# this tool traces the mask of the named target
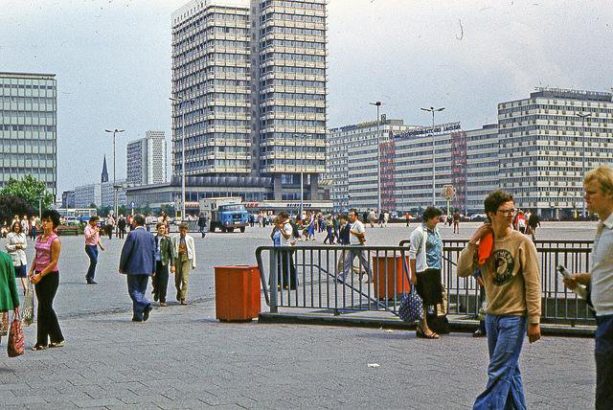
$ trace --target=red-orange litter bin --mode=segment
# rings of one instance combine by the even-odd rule
[[[260,273],[257,266],[241,265],[234,266],[221,266],[215,267],[216,316],[219,321],[250,321],[254,318],[258,317],[261,307],[260,284]]]

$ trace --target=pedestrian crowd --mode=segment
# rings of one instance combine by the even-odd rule
[[[525,336],[531,344],[541,339],[541,275],[534,233],[539,224],[538,216],[517,209],[513,196],[501,189],[488,194],[483,202],[487,221],[475,230],[459,256],[456,273],[461,277],[474,276],[484,291],[484,319],[480,334],[486,335],[489,357],[486,387],[474,402],[474,409],[526,409],[526,403],[519,361]],[[34,350],[63,347],[65,342],[53,305],[59,282],[58,262],[61,255],[61,243],[56,231],[61,219],[56,210],[46,210],[36,224],[16,217],[6,235],[6,253],[0,252],[0,309],[3,313],[2,330],[7,329],[7,313],[12,310],[16,318],[20,316],[17,278],[25,295],[30,283],[34,285],[37,299],[37,335]],[[581,293],[593,310],[597,325],[595,337],[596,387],[595,407],[599,410],[613,408],[613,275],[613,168],[601,166],[587,173],[584,179],[585,201],[588,210],[598,215],[599,221],[592,250],[590,272],[565,273],[564,284],[572,291],[584,286],[588,292]],[[131,220],[131,228],[122,247],[118,271],[126,276],[128,292],[132,302],[132,321],[147,322],[153,306],[147,295],[148,279],[152,276],[153,300],[166,307],[169,275],[174,273],[177,302],[187,304],[190,271],[196,267],[195,239],[188,233],[188,224],[180,224],[178,236],[168,236],[168,218],[163,215],[158,219],[155,235],[145,229],[145,217],[137,214]],[[296,289],[299,285],[292,248],[300,240],[311,241],[317,232],[326,232],[325,243],[343,245],[337,265],[336,280],[344,284],[349,274],[372,277],[370,265],[364,249],[368,239],[365,224],[386,226],[390,217],[373,218],[369,210],[360,221],[357,209],[350,209],[347,215],[325,216],[321,213],[307,212],[293,220],[285,210],[270,219],[272,230],[270,236],[274,246],[281,248],[277,254],[276,278],[278,289]],[[423,213],[422,222],[410,234],[409,263],[410,281],[423,303],[423,314],[416,327],[416,337],[439,340],[441,324],[436,322],[446,314],[446,293],[441,275],[443,248],[439,227],[442,211],[429,206]],[[93,216],[84,232],[85,250],[90,262],[85,278],[87,284],[94,285],[98,251],[103,249],[97,217]],[[34,244],[35,256],[29,265],[24,251],[28,246],[26,233],[36,229]],[[459,230],[459,217],[453,214],[454,231]],[[105,226],[115,224],[107,217]]]

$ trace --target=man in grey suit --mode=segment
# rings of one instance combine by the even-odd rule
[[[148,320],[149,314],[152,309],[151,302],[147,299],[146,294],[148,279],[155,271],[155,243],[154,236],[149,232],[145,230],[143,226],[145,222],[143,215],[138,214],[134,216],[133,222],[136,228],[129,233],[122,249],[120,261],[119,272],[127,275],[128,292],[133,302],[133,316],[132,320],[136,322],[142,322]]]

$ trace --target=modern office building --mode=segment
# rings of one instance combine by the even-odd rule
[[[433,205],[433,193],[434,191],[434,205],[442,208],[447,205],[441,194],[444,185],[450,185],[452,181],[452,152],[457,139],[461,132],[461,126],[459,122],[453,122],[429,126],[416,128],[394,136],[392,153],[393,163],[393,178],[395,197],[395,210],[406,211],[422,208]],[[434,167],[432,162],[433,152],[433,136],[434,138],[434,149],[436,161]],[[433,191],[433,173],[435,186]]]
[[[0,72],[0,188],[4,186],[11,178],[20,179],[27,175],[31,175],[38,180],[45,183],[48,191],[55,196],[57,192],[57,82],[54,74],[43,74]]]
[[[501,187],[513,193],[518,207],[536,210],[544,218],[570,217],[583,211],[583,177],[587,171],[601,164],[613,162],[613,94],[608,92],[547,88],[539,88],[527,98],[505,102],[498,104],[498,122]]]
[[[142,185],[163,183],[167,182],[167,146],[164,131],[147,131],[145,138],[127,143],[127,183],[133,185]]]
[[[173,70],[172,85],[173,99],[173,175],[180,177],[184,142],[187,176],[243,176],[260,177],[260,182],[272,181],[273,196],[277,199],[299,199],[300,174],[306,175],[307,197],[317,196],[319,176],[325,171],[326,103],[326,0],[281,1],[277,0],[197,0],[189,3],[174,13],[172,18]],[[185,142],[182,137],[185,128]]]
[[[379,124],[375,121],[367,122],[330,129],[327,138],[326,169],[326,179],[331,180],[330,197],[337,211],[345,210],[351,206],[366,209],[371,208],[376,209],[378,201],[377,180],[377,141],[388,141],[391,135],[398,134],[408,130],[410,126],[404,124],[403,120],[386,119]],[[392,208],[386,190],[382,188],[382,209]],[[385,171],[385,165],[381,169]]]
[[[466,164],[465,171],[460,171],[459,175],[465,175],[465,183],[461,190],[456,188],[456,198],[453,205],[459,209],[464,210],[466,214],[470,215],[478,213],[484,213],[483,201],[488,193],[500,188],[499,158],[498,124],[488,124],[481,128],[465,131],[466,149]],[[454,186],[462,186],[456,182]]]

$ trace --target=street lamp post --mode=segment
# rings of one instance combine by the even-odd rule
[[[186,182],[185,159],[185,109],[181,106],[182,128],[182,146],[181,150],[182,154],[182,172],[181,195],[182,204],[181,217],[182,221],[186,220],[185,216],[186,210]],[[179,97],[170,97],[169,99],[174,102],[181,104],[185,102],[190,102],[193,100],[177,96]]]
[[[383,102],[379,101],[372,103],[368,103],[371,105],[376,106],[377,118],[376,144],[377,148],[377,211],[379,215],[381,212],[381,169],[380,164],[381,160],[380,155],[380,108]]]
[[[124,132],[125,130],[117,128],[113,130],[105,129],[105,132],[113,134],[113,191],[114,195],[113,202],[114,218],[117,218],[118,208],[117,197],[116,174],[116,134]]]
[[[586,153],[585,130],[585,119],[591,117],[591,113],[585,113],[579,112],[574,114],[581,118],[582,122],[582,132],[583,136],[582,141],[582,177],[585,176],[585,161]],[[585,220],[586,216],[586,203],[584,198],[582,202],[582,216]]]
[[[436,154],[435,145],[435,136],[434,132],[435,122],[435,112],[444,111],[445,107],[436,108],[432,107],[426,108],[421,108],[421,110],[431,112],[432,114],[432,206],[436,207],[436,195],[435,191],[436,189],[435,185],[436,181],[436,165],[435,152]]]

